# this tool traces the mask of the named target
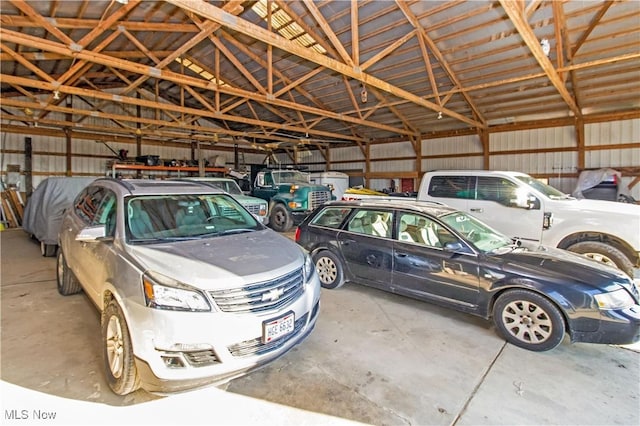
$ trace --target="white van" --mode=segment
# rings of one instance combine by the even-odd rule
[[[538,242],[545,245],[567,249],[616,266],[633,277],[635,268],[640,267],[640,205],[588,199],[576,199],[524,173],[503,171],[467,170],[428,171],[423,176],[417,197],[418,201],[438,201],[471,214],[498,230],[511,237]]]

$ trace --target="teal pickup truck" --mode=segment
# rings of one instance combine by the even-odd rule
[[[293,226],[302,222],[307,215],[317,207],[332,199],[331,187],[310,183],[308,174],[296,169],[263,169],[256,175],[252,196],[269,201],[269,225],[278,232],[288,232]]]

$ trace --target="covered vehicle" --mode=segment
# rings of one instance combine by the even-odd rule
[[[26,202],[23,218],[23,229],[40,242],[42,256],[54,256],[56,252],[61,221],[66,209],[72,205],[74,199],[80,191],[97,178],[91,177],[51,177],[42,181],[36,188]]]
[[[622,271],[580,255],[530,242],[514,240],[489,227],[471,215],[445,206],[422,202],[385,202],[364,200],[328,203],[316,210],[298,227],[295,240],[311,253],[323,287],[336,289],[350,280],[386,291],[445,306],[493,320],[498,331],[509,343],[534,351],[545,351],[556,347],[568,333],[571,341],[612,344],[629,344],[640,340],[640,295],[634,282]]]
[[[584,198],[611,201],[615,201],[631,203],[636,202],[622,183],[622,173],[610,168],[602,168],[595,170],[585,170],[580,173],[576,186],[571,195],[580,200]]]

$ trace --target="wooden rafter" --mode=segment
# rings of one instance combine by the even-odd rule
[[[518,3],[513,2],[506,0],[499,0],[502,6],[525,43],[535,58],[546,74],[550,81],[560,94],[563,99],[575,116],[580,117],[582,114],[574,99],[568,91],[563,82],[550,61],[543,51],[538,40],[532,30],[523,17],[522,11]]]
[[[315,63],[379,89],[408,100],[423,107],[437,111],[441,111],[445,114],[473,126],[483,127],[483,124],[449,109],[443,108],[416,95],[373,76],[362,72],[330,58],[312,51],[292,42],[238,17],[230,15],[221,9],[206,3],[196,3],[185,0],[166,0],[169,2],[191,12],[199,14],[213,21],[266,43],[290,53]]]
[[[405,3],[401,0],[396,0],[397,5],[403,12],[405,16],[414,28],[418,30],[419,35],[428,46],[456,87],[464,87],[461,83],[443,55],[438,48],[435,42],[429,37],[417,18]],[[486,127],[486,121],[473,101],[465,92],[462,92],[465,99],[479,121],[476,127]],[[439,112],[445,112],[447,108],[441,107],[434,109]]]

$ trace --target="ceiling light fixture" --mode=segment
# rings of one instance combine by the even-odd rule
[[[548,57],[551,49],[549,40],[545,38],[543,38],[540,43],[543,53]]]
[[[55,100],[59,100],[60,98],[60,92],[57,90],[56,89],[53,93],[53,99]]]
[[[362,103],[366,103],[367,101],[368,94],[366,88],[364,84],[362,86],[361,95],[361,99]]]
[[[442,111],[439,111],[437,117],[438,120],[442,119],[443,116]]]

